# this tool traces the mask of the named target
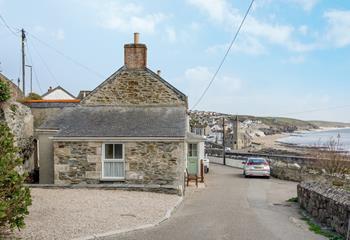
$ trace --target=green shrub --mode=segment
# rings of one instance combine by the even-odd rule
[[[30,92],[26,98],[28,100],[41,100],[42,98],[39,94],[32,92],[31,93]]]
[[[15,113],[16,112],[18,107],[16,106],[18,105],[12,104],[10,106],[11,111]]]
[[[4,122],[0,122],[0,230],[12,230],[15,228],[20,228],[24,227],[24,219],[25,215],[28,215],[28,207],[31,203],[31,196],[28,188],[23,186],[24,181],[26,176],[21,174],[17,171],[17,167],[22,165],[22,159],[18,157],[18,150],[14,145],[14,141],[13,136],[8,126]]]
[[[11,92],[9,84],[7,82],[0,80],[0,102],[4,102],[11,98]]]

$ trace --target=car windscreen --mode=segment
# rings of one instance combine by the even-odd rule
[[[264,159],[249,159],[248,162],[249,165],[262,165],[266,164],[266,160]]]

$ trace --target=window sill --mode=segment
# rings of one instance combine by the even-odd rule
[[[125,180],[124,176],[123,178],[101,178],[100,181],[105,182],[109,181],[108,182],[124,181],[125,181]]]

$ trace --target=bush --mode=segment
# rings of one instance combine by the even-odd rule
[[[26,100],[40,100],[43,98],[41,96],[36,93],[32,92],[31,93],[30,92],[26,98]]]
[[[311,151],[311,155],[316,161],[316,163],[320,169],[323,169],[326,173],[331,174],[345,174],[349,173],[350,157],[349,153],[342,150],[342,146],[339,139],[337,140],[331,138],[326,144],[322,145],[316,145],[315,149]]]
[[[11,98],[11,92],[10,87],[8,83],[2,80],[0,80],[0,102],[4,102]]]
[[[18,156],[18,150],[14,145],[14,141],[13,136],[8,126],[4,122],[0,122],[0,230],[12,230],[15,228],[21,229],[20,228],[24,227],[24,219],[25,215],[28,215],[28,207],[31,203],[31,196],[28,188],[23,186],[24,181],[26,176],[19,173],[17,168],[22,165],[22,160]]]

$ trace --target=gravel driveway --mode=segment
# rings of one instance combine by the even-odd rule
[[[180,197],[173,195],[145,192],[135,192],[116,190],[74,189],[31,189],[33,203],[29,210],[30,214],[26,219],[26,228],[20,232],[16,232],[16,236],[26,239],[70,239],[75,238],[112,231],[127,229],[157,222],[164,217],[168,209],[172,208],[178,201]]]

